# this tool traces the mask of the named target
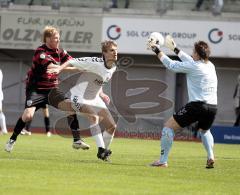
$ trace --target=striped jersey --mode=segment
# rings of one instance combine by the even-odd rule
[[[59,65],[73,58],[64,50],[62,49],[51,49],[46,46],[46,44],[41,45],[43,46],[38,47],[35,51],[32,62],[32,66],[28,72],[26,82],[26,86],[27,90],[40,91],[44,91],[52,89],[57,87],[59,83],[58,76],[57,74],[53,73],[47,73],[47,66],[52,63],[58,65]]]

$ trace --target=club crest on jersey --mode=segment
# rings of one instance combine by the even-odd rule
[[[31,106],[33,102],[32,100],[27,100],[27,106]]]
[[[40,57],[40,59],[45,59],[46,58],[45,54],[41,54]]]

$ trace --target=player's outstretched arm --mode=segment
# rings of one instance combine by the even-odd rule
[[[47,73],[54,74],[59,74],[61,70],[60,71],[60,66],[52,63],[50,63],[47,67]]]

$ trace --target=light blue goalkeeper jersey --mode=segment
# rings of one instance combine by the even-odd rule
[[[164,55],[160,59],[165,67],[170,70],[179,73],[186,73],[187,81],[187,87],[188,91],[189,101],[203,101],[209,104],[217,105],[217,84],[218,82],[215,67],[211,62],[205,63],[199,60],[200,61],[194,61],[193,58],[182,51],[180,51],[178,55],[178,57],[182,60],[180,61],[171,60],[168,56]]]

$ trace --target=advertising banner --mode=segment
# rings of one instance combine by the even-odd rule
[[[69,51],[74,51],[95,52],[99,51],[101,36],[102,18],[92,17],[87,16],[85,17],[74,17],[70,15],[62,15],[50,14],[46,15],[23,13],[13,13],[9,12],[5,13],[3,11],[0,15],[0,48],[17,49],[34,49],[41,44],[41,35],[43,28],[47,25],[51,25],[56,27],[60,29],[61,33],[61,47]]]
[[[213,133],[214,141],[217,143],[223,143],[236,144],[240,144],[240,127],[236,127],[222,126],[213,126],[211,129],[212,135]]]
[[[153,19],[133,18],[107,17],[103,19],[103,39],[113,39],[117,41],[119,45],[119,53],[144,54],[151,54],[152,52],[146,49],[147,38],[151,32],[160,32],[165,36],[168,34],[172,35],[177,44],[179,48],[183,49],[187,53],[191,54],[194,43],[200,40],[208,42],[211,48],[211,56],[216,57],[227,57],[240,58],[239,50],[240,52],[240,32],[235,30],[240,28],[240,22],[230,22],[208,21],[180,20]],[[172,53],[164,48],[162,49],[168,54]]]

